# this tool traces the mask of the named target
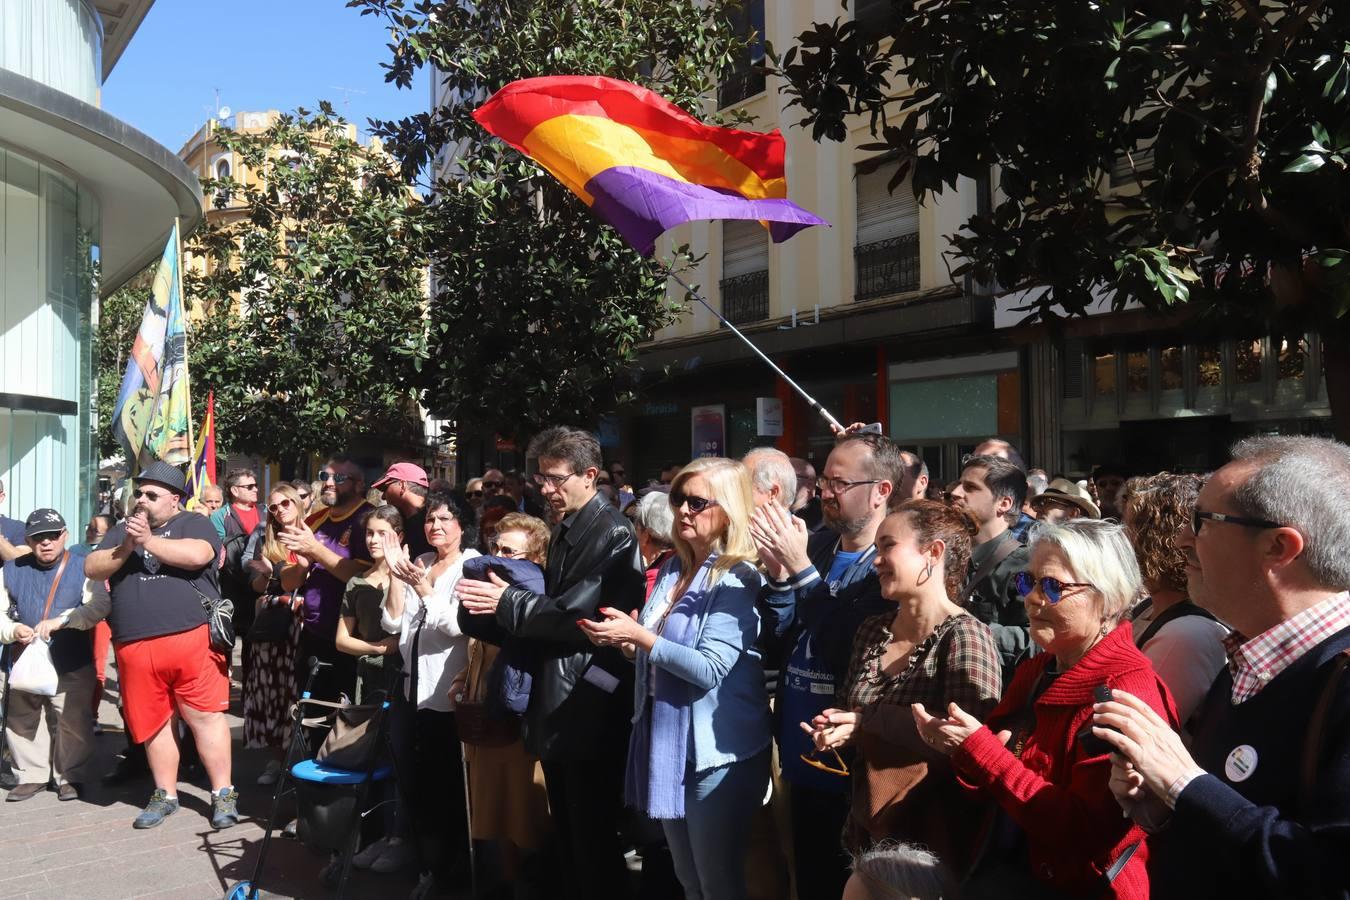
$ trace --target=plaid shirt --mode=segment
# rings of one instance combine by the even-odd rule
[[[1231,703],[1236,705],[1253,696],[1303,655],[1331,636],[1350,626],[1350,593],[1344,592],[1329,598],[1249,640],[1235,631],[1224,638],[1232,679]]]
[[[865,620],[856,633],[848,677],[840,687],[838,699],[846,710],[881,703],[907,706],[916,702],[923,702],[927,708],[944,710],[949,702],[955,701],[969,714],[982,719],[996,704],[1001,694],[1001,661],[989,628],[968,614],[951,615],[914,648],[904,669],[894,674],[885,673],[881,667],[882,656],[894,637],[888,627],[894,617],[894,613],[884,613]]]

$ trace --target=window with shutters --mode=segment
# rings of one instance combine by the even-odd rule
[[[749,46],[722,77],[718,89],[718,108],[729,107],[765,91],[765,73],[762,67],[765,56],[765,0],[746,0],[741,5],[730,12],[730,25],[734,33],[749,40]]]
[[[719,284],[722,301],[723,315],[734,324],[757,321],[768,317],[768,232],[755,220],[724,220],[723,225],[723,242],[722,279]]]
[[[855,299],[859,301],[917,290],[919,286],[919,208],[908,177],[892,192],[886,189],[895,172],[895,162],[885,161],[872,172],[857,172],[855,179],[857,198],[857,233],[855,251],[856,286]]]

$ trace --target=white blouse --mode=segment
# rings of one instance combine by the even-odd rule
[[[455,588],[462,575],[463,561],[481,554],[475,550],[467,548],[448,569],[432,582],[432,593],[425,600],[427,614],[418,641],[416,708],[448,712],[454,710],[454,702],[449,693],[452,681],[468,667],[468,637],[461,632],[457,619],[459,604]],[[382,625],[388,633],[399,633],[399,646],[405,674],[411,672],[413,644],[417,615],[423,603],[412,586],[399,582],[404,587],[404,613],[399,619],[390,618],[387,606],[382,607]],[[430,571],[436,560],[436,554],[431,552],[418,557],[417,561]]]

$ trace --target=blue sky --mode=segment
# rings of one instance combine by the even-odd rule
[[[344,0],[233,0],[227,3],[208,3],[201,0],[157,0],[103,87],[102,106],[106,111],[142,131],[175,153],[215,110],[217,88],[220,104],[237,111],[314,109],[319,99],[331,100],[337,112],[360,127],[364,138],[367,118],[395,119],[425,110],[429,102],[428,76],[421,72],[408,91],[384,82],[380,63],[388,59],[387,36],[380,19],[346,8]]]

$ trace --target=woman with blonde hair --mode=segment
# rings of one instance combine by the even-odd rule
[[[268,747],[274,755],[257,781],[262,785],[274,784],[280,773],[282,755],[290,723],[289,708],[298,693],[294,673],[294,660],[301,630],[301,620],[297,612],[304,601],[297,591],[305,582],[309,561],[288,550],[278,539],[279,530],[303,521],[304,502],[296,488],[287,482],[273,486],[267,498],[267,520],[251,534],[240,561],[250,576],[250,585],[258,594],[256,613],[245,647],[251,656],[241,691],[244,709],[244,746],[251,749]]]
[[[635,713],[626,774],[628,804],[662,823],[685,897],[713,900],[739,900],[748,896],[743,865],[752,818],[764,796],[769,774],[770,722],[760,653],[755,646],[760,623],[755,604],[761,585],[748,523],[753,505],[749,473],[739,461],[704,457],[685,466],[671,483],[670,502],[676,518],[672,536],[676,555],[664,565],[643,611],[603,609],[604,622],[581,621],[580,626],[597,646],[619,646],[636,659]]]

